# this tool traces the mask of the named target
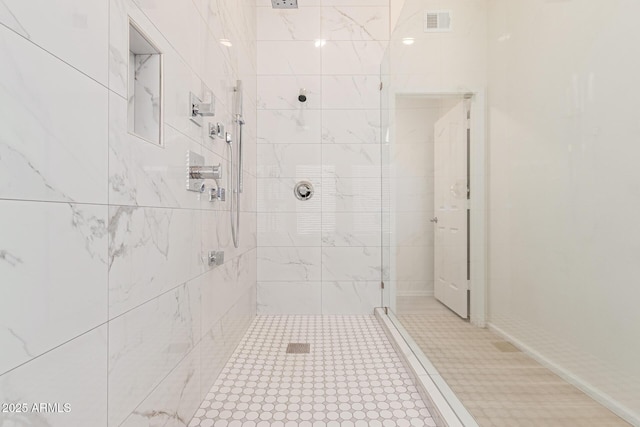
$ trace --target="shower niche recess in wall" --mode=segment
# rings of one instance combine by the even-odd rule
[[[144,35],[137,25],[130,21],[129,30],[128,88],[128,131],[133,134],[152,143],[163,146],[163,134],[162,130],[163,114],[162,107],[163,103],[162,82],[162,54],[149,38]]]

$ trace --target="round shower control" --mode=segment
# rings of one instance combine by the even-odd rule
[[[311,183],[307,181],[300,181],[295,185],[294,190],[294,195],[300,200],[304,201],[310,199],[314,193],[314,189]]]

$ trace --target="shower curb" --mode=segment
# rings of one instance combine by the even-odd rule
[[[402,328],[393,314],[385,314],[384,308],[374,308],[374,314],[381,324],[387,336],[415,383],[421,396],[425,402],[438,427],[478,427],[477,423],[443,379],[427,358],[410,338],[406,338],[406,331],[401,331]],[[395,322],[390,319],[394,318]]]

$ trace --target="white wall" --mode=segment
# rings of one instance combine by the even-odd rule
[[[448,105],[430,104],[417,96],[453,94],[482,90],[486,87],[486,63],[487,10],[485,1],[466,0],[433,1],[429,0],[407,0],[399,16],[381,66],[384,88],[382,94],[382,134],[386,136],[382,146],[383,175],[382,179],[383,265],[386,279],[392,285],[385,288],[384,304],[395,309],[395,297],[405,295],[427,295],[433,293],[433,238],[429,231],[432,226],[428,219],[433,216],[433,188],[415,182],[433,178],[432,146],[426,145],[427,152],[421,144],[433,138],[433,124]],[[430,33],[424,32],[424,10],[451,10],[452,32]],[[404,38],[414,38],[414,43],[408,46],[403,43]]]
[[[640,120],[639,57],[635,54],[640,32],[636,19],[640,12],[640,3],[630,0],[567,2],[490,0],[489,76],[490,136],[489,310],[491,323],[597,393],[608,397],[640,425],[640,309],[639,265],[640,233],[636,219],[640,201],[638,174]]]
[[[255,313],[256,274],[255,193],[256,88],[255,6],[251,2],[125,0],[33,1],[6,0],[0,9],[0,256],[0,402],[54,402],[71,404],[71,413],[2,414],[9,424],[62,426],[141,425],[186,425]],[[187,120],[189,90],[200,94],[205,85],[217,94],[216,120],[230,125],[232,88],[239,77],[245,81],[246,151],[242,242],[237,250],[230,241],[228,204],[210,204],[205,198],[185,190],[185,154],[188,149],[204,154],[209,164],[226,163],[227,151],[222,142],[206,139],[204,131]],[[129,15],[164,53],[164,148],[127,133],[127,72]],[[225,265],[211,270],[202,255],[213,248],[226,250]],[[234,42],[230,49],[219,44],[222,37]]]
[[[269,0],[261,0],[258,4],[258,307],[259,313],[304,313],[309,314],[370,313],[381,304],[380,279],[380,206],[379,65],[389,32],[389,5],[387,0],[347,0],[301,1],[299,10],[273,10]],[[311,200],[300,202],[293,195],[294,184],[300,180],[308,180],[315,186],[315,194]],[[297,101],[300,88],[307,88],[308,101],[303,105]],[[315,40],[326,39],[325,46],[315,47]]]

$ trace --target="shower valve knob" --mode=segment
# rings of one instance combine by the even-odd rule
[[[208,256],[208,262],[209,266],[218,266],[223,264],[224,262],[224,251],[209,251]]]
[[[210,202],[221,201],[225,201],[226,199],[226,190],[223,188],[211,188],[209,191],[209,200]]]

